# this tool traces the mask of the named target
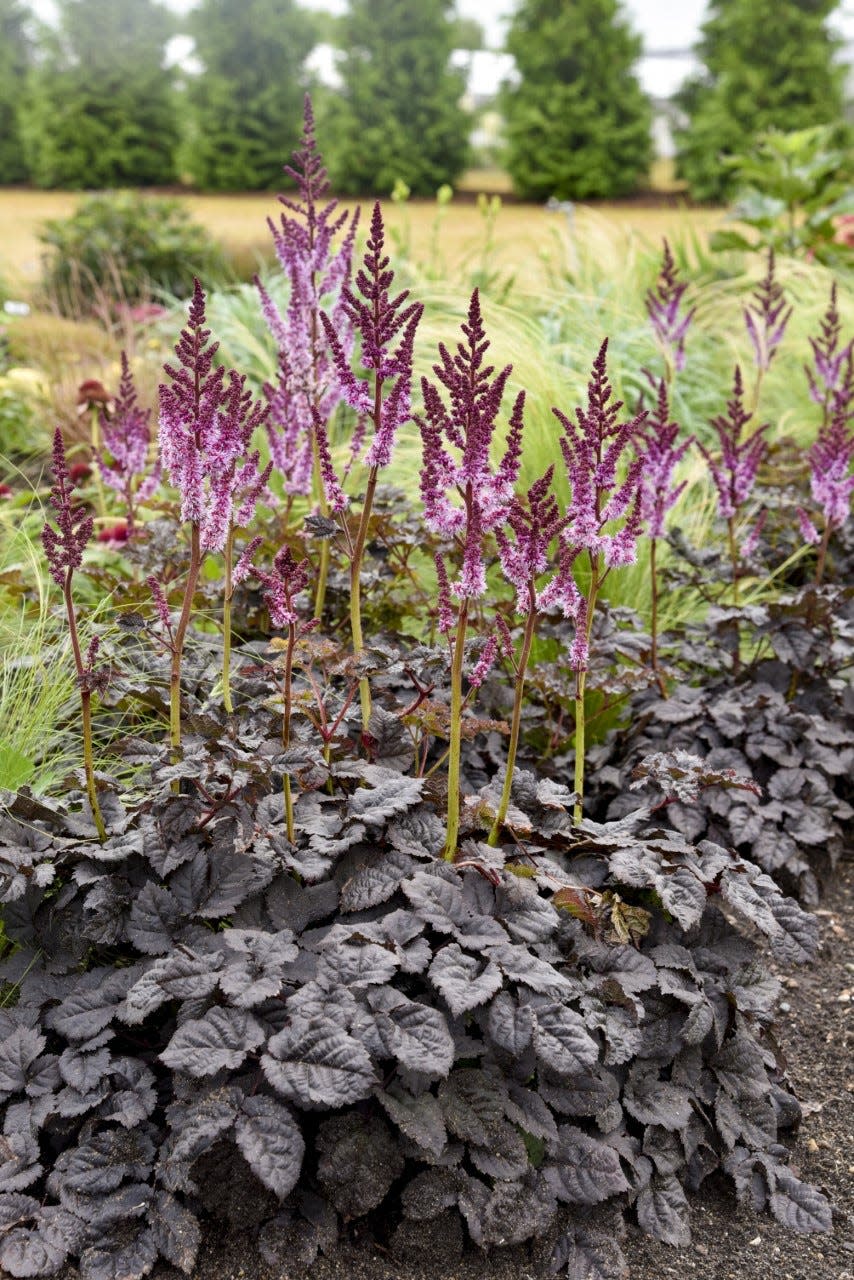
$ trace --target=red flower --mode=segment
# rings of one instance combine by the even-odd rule
[[[90,463],[81,461],[70,465],[69,470],[69,477],[73,485],[77,485],[89,479],[92,473],[92,469]]]
[[[105,527],[98,531],[97,538],[98,542],[112,546],[120,546],[128,540],[130,531],[127,521],[121,521]]]
[[[13,489],[9,486],[3,483],[0,483],[0,499],[8,498],[13,496]]]

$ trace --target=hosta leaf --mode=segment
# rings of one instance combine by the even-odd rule
[[[154,1242],[159,1253],[172,1265],[188,1275],[193,1271],[202,1237],[197,1218],[168,1191],[160,1191],[155,1195],[151,1224]]]
[[[338,1211],[347,1218],[361,1216],[382,1203],[392,1184],[403,1170],[404,1162],[398,1143],[384,1121],[377,1117],[366,1118],[354,1113],[329,1118],[321,1124],[316,1141],[318,1155],[317,1174],[320,1185]]]
[[[556,1074],[572,1076],[579,1074],[596,1063],[599,1056],[598,1042],[590,1036],[580,1015],[566,1005],[555,1002],[535,1006],[535,1022],[533,1034],[534,1047],[539,1059]]]
[[[270,1083],[285,1097],[302,1106],[321,1104],[337,1107],[358,1101],[369,1096],[376,1082],[369,1055],[362,1044],[339,1027],[320,1023],[307,1023],[296,1020],[271,1039],[261,1065]]]
[[[688,1203],[683,1188],[675,1176],[671,1174],[655,1174],[649,1184],[640,1191],[636,1204],[639,1225],[649,1234],[667,1244],[678,1246],[687,1246],[691,1240]]]
[[[232,1070],[240,1066],[247,1054],[258,1048],[265,1040],[264,1028],[252,1015],[242,1010],[215,1007],[207,1012],[203,1018],[190,1020],[178,1028],[167,1046],[159,1056],[162,1062],[167,1066],[195,1077],[205,1077],[225,1068]]]
[[[436,955],[428,971],[428,976],[433,986],[439,990],[454,1015],[458,1016],[488,1001],[500,989],[502,982],[501,973],[493,963],[489,962],[482,969],[478,960],[462,951],[458,944],[452,943],[441,949]]]
[[[777,1168],[774,1173],[773,1186],[770,1197],[770,1208],[775,1217],[785,1226],[801,1234],[828,1232],[832,1230],[832,1216],[830,1203],[817,1189],[801,1181],[786,1168]]]
[[[285,1199],[297,1183],[305,1150],[305,1144],[300,1130],[290,1111],[279,1103],[262,1095],[245,1098],[235,1124],[235,1138],[237,1145],[259,1180],[281,1199]]]

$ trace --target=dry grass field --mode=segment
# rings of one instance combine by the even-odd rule
[[[412,256],[418,261],[430,261],[435,273],[452,276],[459,267],[483,254],[485,221],[472,197],[478,190],[476,175],[461,188],[461,196],[439,213],[435,201],[411,201],[405,206],[384,202],[389,231],[409,240]],[[40,274],[39,226],[47,219],[68,216],[82,197],[77,193],[10,190],[0,192],[0,278],[13,290],[26,296],[37,282]],[[265,223],[268,216],[276,217],[277,205],[274,193],[239,195],[187,195],[182,198],[190,211],[225,247],[241,274],[250,274],[254,264],[270,257],[270,237]],[[573,229],[563,214],[550,212],[543,206],[505,202],[497,219],[489,265],[514,270],[527,285],[535,285],[542,262],[563,251],[564,231]],[[653,244],[691,228],[703,238],[722,221],[724,211],[645,207],[638,203],[576,207],[572,222],[579,231],[592,222],[615,232],[615,247],[623,236],[636,236]]]

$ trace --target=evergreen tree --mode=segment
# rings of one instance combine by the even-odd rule
[[[18,0],[0,0],[0,184],[18,183],[27,180],[28,172],[19,130],[19,112],[31,51],[26,29],[27,13]]]
[[[33,180],[41,187],[94,188],[164,184],[175,180],[174,155],[179,133],[170,72],[164,68],[165,45],[173,32],[173,17],[154,0],[59,0],[59,30],[45,33],[42,43],[43,58],[32,76],[22,112],[22,134]]]
[[[839,42],[830,32],[826,21],[837,5],[837,0],[712,0],[697,52],[705,70],[687,83],[676,98],[689,120],[686,128],[677,135],[677,171],[688,181],[692,195],[699,200],[723,200],[732,192],[732,172],[718,161],[721,154],[741,153],[750,148],[759,132],[770,129],[789,131],[842,121],[844,70],[833,58]]]
[[[187,87],[193,115],[187,165],[196,183],[205,189],[238,190],[277,188],[283,185],[282,169],[299,143],[306,76],[304,62],[317,39],[313,17],[291,0],[205,0],[190,16],[190,28],[204,71]]]
[[[390,192],[399,178],[417,195],[433,195],[442,184],[453,183],[467,163],[470,121],[460,102],[465,88],[464,75],[450,65],[455,29],[452,0],[352,0],[340,26],[342,55],[338,66],[343,82],[341,92],[330,98],[321,133],[329,138],[328,154],[333,185],[338,192],[362,194]]]
[[[642,47],[622,13],[619,0],[520,0],[509,29],[506,49],[515,58],[517,78],[504,86],[502,100],[505,119],[506,163],[518,194],[538,200],[553,196],[564,199],[607,198],[629,194],[647,175],[651,159],[651,107],[640,86],[634,69]]]

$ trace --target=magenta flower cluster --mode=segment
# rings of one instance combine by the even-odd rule
[[[554,469],[552,465],[530,488],[524,498],[514,495],[507,511],[506,525],[498,525],[495,532],[501,564],[507,579],[516,589],[516,611],[521,614],[527,613],[532,605],[540,609],[563,600],[561,589],[554,585],[562,580],[559,566],[552,566],[551,548],[566,524],[553,491]],[[554,570],[549,581],[537,595],[537,583],[550,568]]]
[[[285,629],[300,622],[296,601],[298,595],[306,589],[311,579],[311,569],[307,559],[297,560],[288,546],[284,544],[274,556],[272,573],[255,568],[254,575],[261,583],[263,593],[270,615],[272,626],[277,629]]]
[[[743,310],[745,324],[754,352],[755,363],[761,374],[767,371],[781,343],[794,308],[787,304],[783,288],[776,279],[774,250],[769,249],[766,273],[753,293],[754,303]]]
[[[109,416],[103,409],[100,414],[100,431],[103,447],[95,457],[103,482],[123,496],[127,508],[129,527],[133,526],[136,506],[150,498],[157,489],[161,476],[161,461],[159,457],[150,462],[152,438],[151,429],[151,411],[140,406],[127,354],[121,351],[121,375],[119,389]]]
[[[645,300],[646,309],[655,334],[660,344],[669,355],[674,370],[678,372],[685,367],[685,336],[696,313],[696,307],[682,313],[683,296],[687,288],[687,284],[678,280],[678,271],[667,240],[665,238],[662,264],[655,288],[648,290]]]
[[[849,341],[845,346],[840,345],[841,325],[837,304],[837,284],[833,282],[829,303],[820,325],[819,337],[809,339],[813,354],[813,367],[804,366],[809,385],[810,395],[814,402],[823,409],[826,422],[841,414],[847,419],[854,413],[854,340]]]
[[[210,342],[210,330],[205,327],[205,296],[197,279],[189,309],[188,323],[181,333],[175,349],[179,365],[166,364],[165,371],[171,382],[160,386],[160,443],[163,463],[181,499],[181,520],[198,526],[202,552],[216,552],[224,549],[231,526],[246,527],[267,487],[272,463],[261,469],[259,451],[250,449],[254,431],[265,424],[267,411],[245,387],[245,377],[213,365],[218,344]]]
[[[851,496],[854,491],[854,474],[850,471],[854,456],[854,437],[846,426],[844,415],[840,412],[819,434],[817,439],[808,452],[811,469],[810,482],[813,500],[822,512],[825,528],[829,532],[842,527],[850,516]],[[800,528],[805,540],[815,544],[821,541],[820,535],[806,513],[799,509]]]
[[[297,186],[296,198],[278,197],[284,207],[278,225],[269,219],[276,255],[289,286],[288,308],[283,316],[264,285],[256,276],[263,314],[279,350],[277,384],[265,383],[264,392],[270,408],[267,427],[271,455],[289,493],[310,494],[313,465],[315,420],[328,424],[343,397],[320,314],[327,314],[347,364],[353,348],[353,331],[341,296],[351,277],[353,249],[359,213],[338,212],[338,201],[329,199],[328,175],[317,148],[311,102],[306,95],[302,143],[285,172]]]
[[[346,349],[331,318],[324,313],[321,318],[343,398],[358,415],[372,419],[374,433],[364,460],[371,470],[385,467],[390,462],[397,430],[410,419],[415,333],[423,312],[423,304],[408,302],[408,289],[393,297],[389,294],[395,277],[385,250],[385,231],[380,205],[378,201],[374,206],[363,263],[356,274],[354,290],[345,286],[341,292],[342,312],[359,337],[361,366],[374,376],[369,379],[358,378],[352,370]],[[328,494],[330,502],[340,498],[334,486]],[[390,390],[385,394],[385,385],[391,383]]]
[[[422,378],[424,416],[418,419],[423,448],[421,490],[427,526],[434,532],[456,538],[463,552],[460,578],[453,586],[454,593],[464,600],[482,597],[486,588],[484,549],[486,536],[505,522],[519,472],[523,426],[524,392],[517,395],[511,416],[504,454],[498,467],[493,467],[490,454],[511,366],[497,372],[483,361],[490,344],[485,335],[478,291],[473,291],[466,320],[461,327],[464,337],[453,356],[442,343],[439,347],[439,362],[432,367],[436,382]],[[448,403],[444,401],[440,386],[447,393]]]
[[[84,551],[92,535],[94,527],[93,518],[82,505],[75,505],[73,501],[73,484],[70,478],[61,428],[57,427],[54,433],[52,456],[54,482],[52,487],[49,502],[54,509],[57,529],[46,521],[42,531],[41,539],[53,580],[64,590],[71,573],[82,565]]]
[[[698,441],[698,446],[708,464],[718,495],[719,514],[725,519],[732,519],[751,494],[755,485],[759,469],[767,453],[767,443],[764,438],[769,424],[763,424],[742,439],[744,429],[753,415],[744,408],[744,392],[740,368],[735,369],[732,398],[727,401],[725,414],[717,416],[710,421],[717,434],[720,447],[720,458],[716,459],[705,445]]]
[[[641,510],[650,538],[664,537],[666,530],[666,516],[683,492],[687,481],[674,485],[673,472],[695,439],[692,435],[679,442],[680,429],[678,423],[670,419],[670,407],[667,387],[663,378],[659,383],[655,408],[643,427],[643,468],[641,484]]]

